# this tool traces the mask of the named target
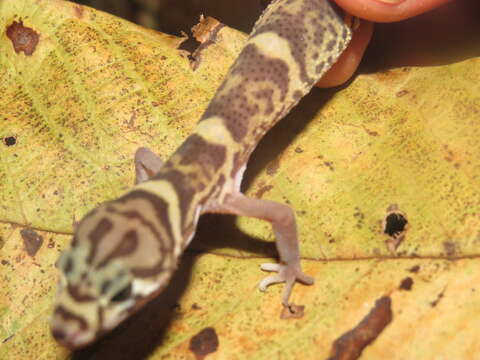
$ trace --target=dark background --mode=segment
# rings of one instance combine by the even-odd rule
[[[214,17],[227,25],[246,32],[249,32],[254,22],[259,16],[263,8],[262,3],[269,2],[265,0],[75,0],[75,2],[108,12],[142,25],[148,27],[167,33],[174,35],[179,35],[181,31],[189,32],[190,28],[198,22],[199,16],[201,14]]]
[[[374,35],[359,72],[373,72],[399,66],[417,66],[440,65],[459,61],[480,55],[480,0],[456,0],[440,8],[412,19],[390,24],[376,24]],[[211,16],[229,26],[248,33],[266,5],[271,0],[75,0],[75,2],[108,12],[141,25],[174,35],[180,35],[182,31],[191,36],[190,30],[198,21],[200,15]]]

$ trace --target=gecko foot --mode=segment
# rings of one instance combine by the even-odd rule
[[[314,283],[314,279],[311,277],[303,273],[301,269],[300,264],[295,265],[289,264],[279,264],[267,263],[261,265],[261,269],[265,271],[277,272],[277,274],[264,278],[259,285],[259,289],[264,292],[268,286],[272,284],[284,282],[286,283],[282,296],[282,304],[287,307],[289,306],[289,299],[293,286],[297,280],[307,285],[310,285]]]

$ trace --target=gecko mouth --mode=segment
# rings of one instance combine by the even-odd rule
[[[63,346],[73,350],[84,346],[93,341],[95,337],[93,332],[89,331],[86,320],[67,311],[61,306],[57,307],[51,320],[51,333],[54,339]]]
[[[94,338],[92,334],[80,331],[76,331],[70,332],[66,331],[64,328],[52,326],[51,332],[56,341],[61,344],[61,345],[70,349],[77,349],[85,346],[92,342]]]

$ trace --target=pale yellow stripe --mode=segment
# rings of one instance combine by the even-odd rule
[[[290,72],[289,76],[290,80],[290,89],[297,89],[303,87],[303,83],[300,79],[300,69],[295,59],[293,58],[289,41],[279,36],[274,32],[266,32],[255,36],[250,39],[249,43],[255,44],[260,52],[265,56],[283,60],[288,66]]]

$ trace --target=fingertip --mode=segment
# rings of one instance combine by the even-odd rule
[[[333,0],[348,13],[363,19],[375,22],[391,22],[403,20],[423,13],[448,2],[452,0],[424,0],[422,1],[414,0],[340,0]]]

